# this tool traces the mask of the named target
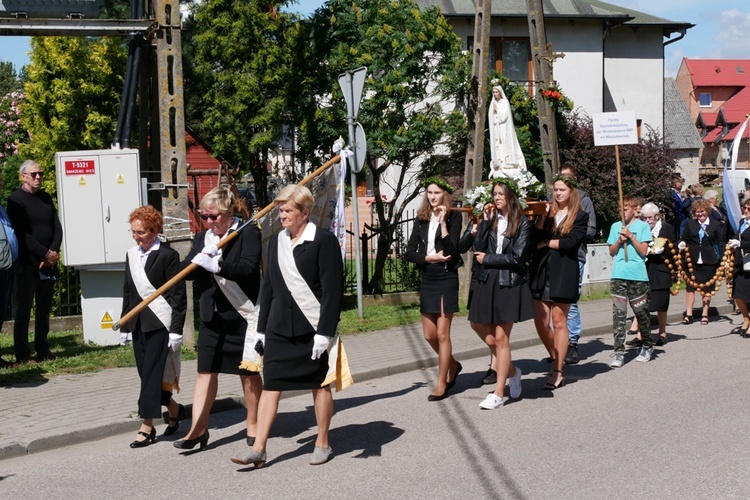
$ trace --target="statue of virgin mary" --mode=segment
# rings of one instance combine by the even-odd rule
[[[490,134],[491,161],[489,178],[500,177],[505,177],[517,180],[531,176],[527,169],[525,159],[516,135],[510,104],[498,80],[492,80],[492,99],[489,106],[488,115]]]

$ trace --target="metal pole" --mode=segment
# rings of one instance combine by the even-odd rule
[[[349,138],[348,142],[354,154],[353,159],[353,165],[357,165],[357,149],[354,144],[355,134],[355,128],[354,105],[355,99],[353,85],[353,71],[347,71],[347,76],[349,85],[350,97],[347,101],[347,119]],[[360,245],[353,245],[355,250],[355,262],[357,290],[357,304],[359,317],[363,318],[362,285],[361,258]],[[354,234],[358,234],[359,230],[358,203],[356,189],[356,174],[352,171],[350,180],[351,184],[351,190],[353,221],[355,229]]]

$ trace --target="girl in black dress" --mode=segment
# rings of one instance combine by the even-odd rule
[[[577,183],[572,177],[556,176],[553,180],[553,201],[546,214],[537,219],[533,233],[533,241],[536,248],[531,265],[531,279],[530,283],[535,309],[535,325],[539,336],[550,355],[553,365],[552,374],[543,389],[552,390],[564,385],[563,366],[568,344],[567,316],[571,305],[579,300],[578,279],[579,275],[578,258],[578,250],[587,233],[588,215],[581,207],[581,201]]]
[[[420,306],[424,338],[438,355],[439,359],[438,377],[434,391],[428,397],[428,401],[439,401],[445,398],[455,383],[456,378],[462,367],[453,357],[450,331],[453,314],[459,311],[458,298],[458,268],[463,264],[458,249],[462,221],[460,212],[448,210],[453,206],[452,195],[453,187],[444,180],[432,177],[425,181],[426,192],[407,246],[406,259],[417,264],[422,271],[420,294]]]
[[[474,254],[479,265],[476,270],[477,282],[469,318],[472,327],[482,339],[495,353],[495,370],[497,374],[497,386],[479,406],[484,409],[494,409],[502,407],[506,378],[510,386],[510,398],[518,398],[521,394],[521,369],[512,365],[509,338],[513,323],[534,318],[534,306],[528,283],[527,263],[531,247],[531,222],[526,218],[518,201],[518,189],[514,182],[501,177],[493,181],[494,208],[480,224],[474,245]]]
[[[260,285],[261,241],[259,230],[254,226],[245,226],[239,235],[219,250],[218,243],[239,227],[239,221],[234,215],[236,200],[229,189],[217,187],[205,195],[200,204],[201,218],[209,230],[196,234],[191,252],[183,262],[183,267],[192,262],[200,267],[187,277],[195,281],[195,293],[199,300],[201,321],[198,342],[198,370],[193,397],[192,426],[186,438],[174,442],[174,446],[181,449],[193,449],[198,443],[203,450],[208,442],[208,417],[218,389],[218,373],[239,374],[247,410],[247,444],[251,446],[256,436],[258,400],[263,389],[259,373],[240,369],[246,334],[254,335],[258,314],[258,297]]]

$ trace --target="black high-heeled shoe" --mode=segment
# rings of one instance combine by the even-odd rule
[[[155,442],[156,433],[155,428],[152,427],[150,433],[148,433],[141,431],[138,432],[138,435],[142,436],[146,439],[142,440],[136,440],[129,444],[131,448],[138,448],[145,447]]]
[[[179,428],[179,422],[185,418],[186,412],[185,406],[179,403],[178,413],[176,418],[169,417],[169,424],[162,434],[166,436],[175,434]]]
[[[558,384],[554,384],[548,380],[546,384],[543,386],[543,390],[548,390],[552,391],[557,389],[565,385],[565,378],[562,370],[553,369],[552,372],[556,372],[561,374],[560,378],[557,383]]]
[[[188,439],[178,440],[173,442],[173,446],[179,449],[186,449],[191,450],[198,444],[200,444],[200,450],[203,451],[207,446],[208,441],[209,437],[209,433],[207,429],[202,435],[196,438],[192,439]]]

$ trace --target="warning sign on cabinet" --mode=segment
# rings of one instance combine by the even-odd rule
[[[95,175],[95,164],[94,160],[73,160],[71,161],[65,161],[64,163],[65,175]]]
[[[101,325],[101,329],[110,329],[114,326],[114,322],[111,316],[108,312],[105,312],[102,318],[100,323]]]

